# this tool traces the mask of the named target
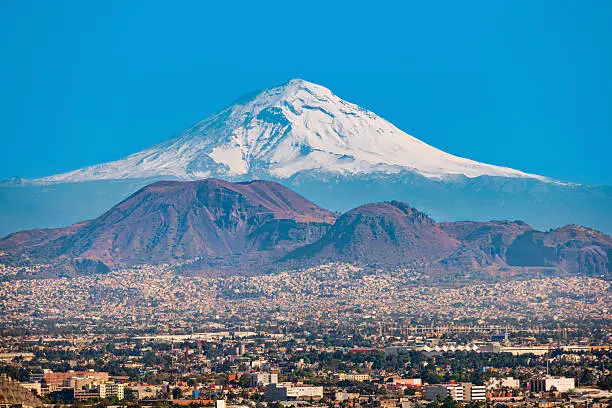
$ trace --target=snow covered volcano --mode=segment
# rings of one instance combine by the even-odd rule
[[[278,182],[329,210],[342,212],[370,202],[396,200],[408,203],[440,221],[469,220],[485,221],[495,219],[523,220],[540,229],[554,228],[567,224],[580,224],[612,233],[612,187],[564,183],[512,169],[478,162],[446,153],[415,138],[370,111],[343,100],[324,87],[296,78],[283,85],[244,96],[216,114],[198,123],[177,136],[122,159],[35,180],[13,179],[0,183],[0,235],[24,229],[63,226],[86,219],[95,218],[142,187],[159,180],[195,180],[213,177],[231,181],[260,179]]]
[[[304,171],[320,171],[341,175],[353,175],[377,172],[394,173],[409,171],[428,178],[443,178],[450,175],[462,175],[467,177],[492,176],[548,180],[543,177],[508,168],[485,164],[446,153],[427,144],[404,132],[372,112],[341,99],[325,87],[299,79],[294,79],[283,85],[243,97],[233,105],[198,123],[174,138],[119,160],[44,178],[36,181],[47,183],[166,177],[188,180],[216,177],[234,180],[256,178],[286,179]]]

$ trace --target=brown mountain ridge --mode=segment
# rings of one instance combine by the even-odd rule
[[[612,267],[612,237],[582,226],[570,225],[546,232],[537,231],[522,221],[495,221],[483,222],[463,221],[439,223],[407,204],[396,201],[366,204],[338,216],[277,183],[266,181],[256,181],[233,183],[217,179],[186,182],[168,181],[155,183],[143,188],[96,219],[57,229],[21,231],[0,239],[0,262],[13,265],[48,264],[49,274],[106,272],[110,269],[146,264],[190,264],[189,271],[225,274],[240,273],[260,273],[280,268],[299,268],[333,261],[350,262],[381,267],[426,266],[453,273],[492,268],[549,268],[577,274],[593,275],[610,278]]]

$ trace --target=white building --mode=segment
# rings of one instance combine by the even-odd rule
[[[486,386],[473,385],[472,383],[462,383],[463,389],[463,393],[464,401],[486,401]]]
[[[124,399],[124,384],[107,383],[103,383],[99,385],[99,390],[100,398],[117,398],[119,401]]]
[[[464,389],[462,385],[452,385],[447,387],[448,389],[449,394],[452,399],[456,401],[463,401],[464,399]]]
[[[533,354],[537,356],[545,355],[551,351],[550,346],[545,345],[543,346],[532,346],[518,347],[520,346],[512,347],[501,347],[501,353],[510,353],[516,356],[516,355]]]
[[[425,390],[425,397],[427,400],[434,401],[439,398],[444,399],[450,396],[453,400],[458,401],[464,401],[464,390],[463,385],[459,384],[437,384],[427,386]]]
[[[249,387],[257,387],[266,386],[270,384],[278,384],[278,374],[274,373],[266,373],[261,372],[257,373],[248,373],[246,374],[249,381]]]
[[[559,377],[548,376],[542,378],[532,379],[530,382],[530,392],[541,392],[555,390],[559,392],[566,392],[570,390],[575,388],[575,378]]]
[[[467,382],[458,384],[453,383],[430,385],[425,389],[425,397],[427,400],[434,401],[439,398],[442,399],[449,397],[456,401],[464,401],[468,402],[473,401],[486,401],[486,386],[477,385]]]
[[[311,400],[321,399],[323,396],[323,386],[314,386],[302,384],[282,383],[280,384],[270,384],[266,387],[264,395],[266,401],[278,401],[301,400]]]
[[[341,373],[339,374],[338,375],[338,380],[341,381],[345,380],[350,381],[357,381],[362,382],[367,381],[371,381],[371,376],[368,374],[357,374],[353,373],[349,374]]]

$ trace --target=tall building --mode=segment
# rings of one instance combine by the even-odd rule
[[[246,374],[249,380],[249,387],[255,387],[266,386],[270,384],[278,384],[278,374],[274,373],[265,373],[261,372],[259,373],[248,373]]]
[[[103,383],[99,385],[99,392],[100,398],[117,398],[119,401],[124,399],[124,384],[107,383]]]
[[[481,385],[475,385],[468,382],[458,384],[452,383],[429,385],[425,390],[425,397],[427,400],[434,401],[439,398],[442,399],[449,397],[456,401],[464,401],[468,402],[475,401],[486,401],[486,387]]]
[[[448,387],[449,394],[452,399],[456,401],[463,401],[464,399],[464,389],[462,385],[452,385]]]
[[[461,383],[463,389],[463,393],[464,401],[470,402],[473,401],[486,401],[486,387],[484,386],[475,385],[471,383]]]
[[[464,399],[463,385],[457,384],[451,383],[453,384],[443,384],[429,385],[425,390],[425,397],[427,400],[434,401],[438,399],[438,398],[443,399],[450,397],[456,401],[463,401]]]

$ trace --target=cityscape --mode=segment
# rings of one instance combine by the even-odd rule
[[[380,2],[132,0],[128,1],[0,0],[0,266],[0,408],[612,408],[612,75],[612,1],[592,0]]]
[[[31,404],[76,404],[182,406],[248,406],[265,405],[392,407],[476,405],[523,406],[537,405],[604,406],[611,397],[612,378],[610,282],[586,277],[551,277],[507,282],[436,285],[419,282],[423,278],[411,270],[384,271],[347,264],[333,263],[305,270],[246,277],[194,277],[177,275],[171,266],[143,266],[94,277],[18,280],[4,280],[0,288],[1,332],[0,358],[5,390],[29,389],[41,398]],[[3,276],[17,272],[5,267]]]

